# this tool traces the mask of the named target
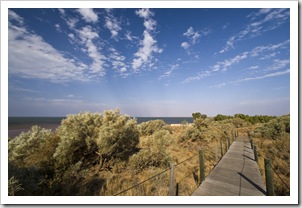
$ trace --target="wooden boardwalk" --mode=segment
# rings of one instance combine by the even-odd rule
[[[223,157],[215,168],[211,172],[206,178],[200,186],[193,192],[193,196],[266,196],[266,188],[261,177],[258,165],[255,161],[253,151],[247,137],[238,137],[236,141],[233,142],[228,151]]]

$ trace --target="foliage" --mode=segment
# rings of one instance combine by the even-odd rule
[[[275,140],[284,137],[285,135],[290,133],[290,119],[289,115],[285,115],[271,120],[267,123],[262,126],[255,129],[255,133],[259,135],[262,138],[271,139]]]
[[[192,116],[194,120],[199,119],[206,119],[207,117],[207,115],[206,114],[202,114],[199,112],[194,112],[196,113],[192,113]]]
[[[55,161],[56,168],[64,170],[70,166],[79,162],[82,161],[84,164],[93,163],[97,160],[98,156],[95,152],[99,150],[96,143],[96,138],[98,137],[99,129],[102,125],[103,121],[103,116],[97,113],[93,114],[86,112],[88,113],[81,113],[74,115],[68,115],[66,119],[63,120],[57,130],[57,134],[60,135],[60,140],[53,156]]]
[[[166,124],[165,123],[163,120],[157,119],[158,120],[153,120],[141,123],[139,126],[140,135],[144,136],[148,136],[153,134],[153,133],[162,129],[163,129]]]
[[[136,120],[132,119],[128,116],[121,115],[119,109],[114,111],[106,111],[103,116],[102,125],[98,131],[98,136],[96,140],[98,148],[99,155],[101,155],[102,162],[109,160],[113,158],[118,158],[124,160],[128,159],[128,157],[136,151],[136,147],[139,141],[139,132],[137,126]]]
[[[8,181],[8,192],[9,196],[15,196],[17,192],[22,191],[20,190],[24,190],[21,185],[18,179],[15,178],[15,176],[12,176]]]
[[[9,154],[8,155],[9,161],[10,161],[15,164],[22,167],[28,167],[32,165],[32,159],[38,160],[34,163],[39,163],[41,159],[41,158],[36,157],[37,152],[39,152],[43,151],[43,148],[47,140],[47,139],[51,137],[51,130],[49,130],[42,128],[38,126],[34,126],[27,132],[23,132],[18,136],[13,139],[10,140],[8,144],[8,150]]]
[[[231,118],[237,119],[241,119],[245,121],[246,122],[253,124],[260,123],[264,123],[268,122],[273,119],[277,117],[274,116],[260,115],[251,116],[243,114],[235,114],[234,116],[230,116],[219,114],[214,117],[215,122],[216,121],[220,121],[228,119],[233,119]]]
[[[209,118],[199,113],[193,113],[194,121],[193,125],[167,126],[163,120],[154,120],[142,123],[138,125],[135,119],[131,119],[128,115],[122,115],[118,109],[101,113],[81,113],[74,115],[68,115],[54,133],[36,126],[9,141],[9,195],[112,195],[168,168],[171,161],[175,164],[185,160],[198,152],[200,148],[205,149],[206,167],[207,174],[215,165],[220,143],[232,138],[234,128],[238,128],[240,135],[247,134],[255,138],[255,143],[262,143],[258,147],[261,154],[272,159],[275,170],[288,185],[289,183],[289,165],[290,151],[289,147],[290,119],[289,115],[279,117],[257,116],[249,116],[242,114],[236,114],[232,116],[226,116],[219,114],[213,118]],[[183,168],[176,171],[176,181],[180,183],[182,194],[190,194],[196,188],[194,173],[198,171],[198,157],[181,164]],[[146,186],[139,186],[136,191],[130,189],[125,195],[135,195],[143,193],[145,195],[165,195],[168,189],[168,185],[164,179],[169,173],[157,177]],[[275,191],[280,195],[289,195],[288,190],[274,177],[276,182]],[[254,121],[258,125],[251,125]],[[268,123],[259,124],[264,121]]]
[[[168,146],[172,144],[173,142],[171,134],[166,130],[161,130],[146,138],[148,139],[146,143],[147,147],[141,150],[136,154],[131,157],[129,162],[131,166],[135,169],[139,171],[141,171],[146,168],[151,166],[158,167],[168,167],[169,165],[170,158],[166,150]]]

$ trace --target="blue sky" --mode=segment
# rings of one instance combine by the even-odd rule
[[[8,13],[9,18],[8,33],[8,116],[63,116],[67,114],[87,111],[98,112],[109,109],[120,108],[122,112],[134,116],[191,116],[192,112],[199,112],[212,116],[219,114],[231,115],[238,113],[253,115],[258,114],[281,115],[290,113],[290,31],[290,20],[289,9],[264,9],[10,9]]]

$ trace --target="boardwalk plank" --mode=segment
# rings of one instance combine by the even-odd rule
[[[253,151],[247,137],[239,137],[231,146],[228,151],[215,168],[211,172],[207,177],[203,183],[194,191],[193,196],[264,196],[266,189],[262,180],[258,165],[255,161]]]

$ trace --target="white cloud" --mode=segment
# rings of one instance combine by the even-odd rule
[[[163,74],[159,77],[159,80],[170,77],[172,76],[174,71],[179,67],[179,64],[173,64],[169,65],[170,69],[168,70]]]
[[[278,50],[285,49],[287,48],[289,44],[289,40],[276,44],[272,44],[263,46],[258,46],[248,52],[244,52],[237,55],[231,58],[220,61],[216,63],[209,67],[209,70],[205,72],[203,71],[197,75],[195,76],[190,77],[184,80],[183,83],[186,83],[202,79],[203,78],[210,76],[214,73],[218,73],[219,71],[223,72],[228,70],[235,64],[237,64],[243,60],[249,58],[253,58],[259,56],[263,56],[268,52],[272,52],[278,49]],[[283,68],[289,64],[289,60],[282,60],[276,59],[275,61],[274,59],[274,64],[266,70],[278,70]],[[252,69],[256,69],[257,66],[253,66],[249,68]]]
[[[260,76],[253,77],[249,77],[242,79],[238,80],[232,83],[236,83],[245,81],[256,80],[268,78],[278,76],[284,75],[290,73],[290,69],[287,69],[287,70],[279,72],[278,72],[267,74]]]
[[[8,11],[8,15],[9,21],[15,20],[16,21],[21,25],[23,25],[24,21],[24,19],[16,13],[13,11],[9,9]]]
[[[61,8],[58,9],[61,14],[64,15],[65,15],[65,10]]]
[[[246,17],[251,18],[252,22],[246,25],[243,30],[242,30],[236,34],[229,38],[225,45],[219,52],[220,53],[224,53],[234,48],[234,44],[237,42],[242,40],[246,38],[250,38],[258,36],[267,31],[269,31],[277,28],[281,25],[288,21],[289,17],[289,9],[261,9],[256,13],[252,13]]]
[[[96,13],[92,10],[94,9],[86,8],[81,8],[77,10],[81,15],[83,19],[87,22],[97,23],[96,22],[98,21],[98,17]]]
[[[116,49],[112,48],[109,48],[110,53],[109,58],[111,62],[111,64],[114,70],[116,70],[122,77],[126,77],[130,74],[126,73],[128,72],[128,67],[126,63],[125,62],[126,57],[121,55]]]
[[[113,15],[111,10],[107,11],[107,16],[105,18],[105,27],[110,30],[112,36],[110,37],[115,38],[116,38],[116,35],[117,37],[119,31],[122,30],[120,23],[117,18]]]
[[[192,26],[190,26],[185,33],[182,34],[192,41],[193,44],[195,44],[201,36],[199,32],[194,32],[194,30]]]
[[[62,32],[61,28],[59,24],[56,24],[54,25],[57,31]]]
[[[97,48],[93,43],[94,38],[98,37],[98,34],[94,32],[88,27],[83,28],[82,30],[78,31],[81,41],[86,47],[86,52],[93,61],[90,67],[75,58],[68,57],[62,52],[57,50],[40,36],[29,31],[24,27],[19,27],[10,23],[8,30],[9,35],[8,48],[9,75],[25,78],[50,80],[51,82],[62,83],[74,80],[83,81],[87,81],[96,76],[103,76],[105,72],[102,66],[104,57],[99,53]],[[69,34],[69,38],[74,38],[74,34]]]
[[[149,8],[144,8],[142,9],[136,10],[135,12],[138,16],[143,18],[146,19],[151,18],[151,16],[155,15],[153,14],[155,13],[151,12]]]
[[[220,49],[219,53],[223,53],[228,51],[232,48],[234,48],[234,46],[235,36],[231,36],[233,37],[230,37],[226,43],[225,47],[221,50]]]
[[[207,77],[211,76],[211,71],[201,71],[203,72],[199,72],[196,76],[192,76],[184,80],[183,83],[188,83],[190,82],[199,80],[204,78]]]
[[[155,53],[162,53],[164,49],[162,49],[157,46],[157,42],[151,33],[155,30],[156,22],[150,17],[154,15],[149,9],[143,9],[139,10],[136,10],[136,14],[140,17],[144,18],[144,25],[146,29],[143,31],[144,39],[140,42],[140,46],[139,50],[133,55],[136,57],[132,62],[132,67],[134,71],[136,71],[145,64],[150,62],[150,58],[151,60],[153,58],[152,54]],[[150,67],[151,62],[148,66]]]
[[[187,49],[191,46],[190,45],[188,42],[183,42],[182,44],[181,42],[181,47],[185,48],[183,49]]]
[[[254,69],[258,69],[260,67],[257,65],[255,66],[251,66],[247,69],[252,69],[253,70]]]
[[[91,58],[93,62],[90,67],[91,72],[95,74],[95,76],[104,76],[105,74],[105,70],[103,66],[104,64],[105,57],[104,55],[100,53],[99,48],[93,43],[94,39],[98,38],[99,37],[98,33],[94,32],[90,26],[85,26],[87,27],[84,27],[80,30],[78,30],[78,33],[82,42],[86,47],[83,51],[87,53],[90,58]]]
[[[27,32],[25,28],[21,28],[17,31],[15,27],[9,27],[8,32],[9,32],[8,51],[9,74],[20,77],[24,78],[45,79],[49,80],[53,82],[66,82],[72,80],[87,80],[83,72],[85,69],[85,65],[81,63],[77,62],[73,59],[64,57],[62,53],[54,48],[49,44],[45,42],[42,37],[38,36],[38,35]]]
[[[289,59],[279,60],[281,59],[276,59],[272,61],[274,62],[272,66],[268,67],[267,70],[278,70],[282,69],[290,64],[290,60]]]
[[[215,85],[209,87],[211,88],[221,88],[227,85],[226,84],[225,82]]]

